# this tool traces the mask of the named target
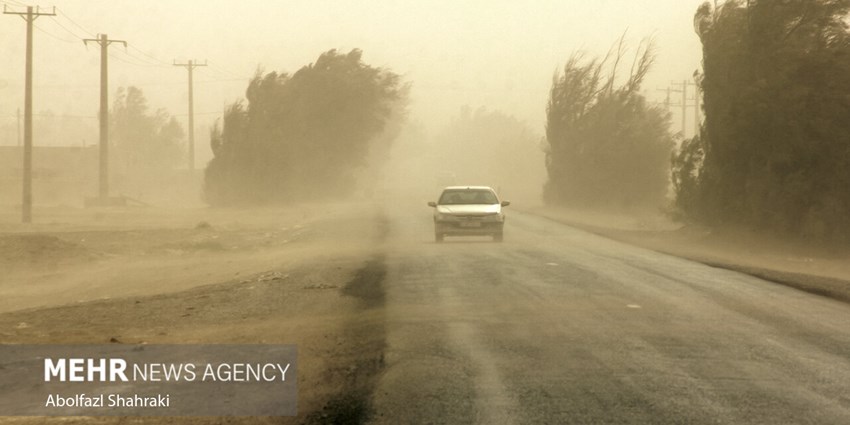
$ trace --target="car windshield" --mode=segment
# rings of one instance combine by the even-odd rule
[[[445,190],[442,194],[439,200],[439,204],[444,205],[458,205],[481,204],[496,204],[500,202],[492,191],[484,189],[459,189],[457,190]]]

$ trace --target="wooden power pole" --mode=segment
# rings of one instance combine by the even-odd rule
[[[694,115],[695,120],[694,127],[694,134],[699,134],[700,114],[699,109],[700,105],[699,92],[699,87],[697,83],[686,80],[683,80],[681,83],[677,82],[671,82],[672,85],[677,86],[681,85],[681,88],[671,89],[668,87],[668,93],[671,91],[681,93],[682,97],[681,102],[671,106],[678,106],[682,108],[681,115],[682,137],[685,137],[686,128],[687,122],[688,108],[693,107],[695,108]],[[688,86],[694,86],[694,99],[693,104],[690,104],[688,98]]]
[[[682,99],[681,103],[682,111],[682,138],[686,137],[685,135],[686,131],[687,111],[687,93],[688,81],[683,79],[682,88]]]
[[[32,109],[32,76],[33,72],[32,61],[33,39],[33,25],[35,20],[40,16],[55,16],[55,8],[49,13],[40,11],[38,7],[27,6],[27,12],[16,12],[7,10],[4,4],[4,14],[12,14],[21,16],[27,23],[26,38],[26,53],[24,123],[23,169],[22,212],[22,223],[30,223],[32,219]]]
[[[127,43],[122,40],[109,40],[106,34],[100,34],[98,39],[84,39],[84,44],[88,45],[89,42],[94,42],[99,44],[101,48],[100,89],[99,134],[99,197],[102,206],[107,204],[109,194],[108,179],[108,119],[108,46],[112,43],[122,43],[126,49]]]
[[[694,119],[695,135],[699,135],[700,131],[700,104],[701,106],[700,97],[700,89],[699,84],[695,82],[694,85]]]
[[[192,60],[188,60],[187,63],[180,63],[174,62],[173,65],[184,67],[188,70],[188,169],[191,176],[194,176],[194,158],[195,154],[194,127],[193,87],[193,69],[196,67],[207,66],[206,62],[203,64],[196,63]]]
[[[666,94],[664,102],[664,106],[667,112],[670,112],[671,107],[680,105],[672,102],[671,98],[671,94],[675,92],[677,93],[681,91],[673,88],[669,86],[664,89],[656,89],[659,91],[665,92]]]

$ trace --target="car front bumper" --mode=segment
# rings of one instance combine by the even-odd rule
[[[502,233],[504,225],[504,221],[435,221],[435,233],[449,236],[456,235],[490,235]]]

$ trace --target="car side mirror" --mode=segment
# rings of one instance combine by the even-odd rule
[[[511,204],[510,201],[502,201],[501,204],[501,206],[505,207],[510,205]]]
[[[428,202],[428,206],[432,207],[436,207],[437,206],[436,202],[430,201],[432,202]]]

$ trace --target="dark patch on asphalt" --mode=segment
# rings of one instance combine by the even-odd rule
[[[385,292],[383,287],[383,283],[386,275],[386,268],[383,255],[380,255],[371,260],[362,268],[358,270],[354,277],[343,287],[342,292],[345,295],[357,298],[361,300],[366,308],[371,308],[382,307],[385,303]]]
[[[385,365],[384,354],[386,347],[385,317],[381,315],[376,320],[353,323],[347,327],[337,355],[346,358],[354,359],[352,363],[325,371],[322,379],[340,383],[341,387],[320,409],[309,414],[304,423],[308,425],[329,424],[362,424],[368,422],[375,413],[372,402],[372,398]]]
[[[384,282],[387,274],[384,254],[378,254],[357,271],[352,279],[347,282],[341,290],[342,294],[359,300],[365,314],[362,319],[355,319],[345,325],[339,347],[339,355],[356,360],[345,367],[328,370],[323,378],[329,380],[341,383],[341,388],[322,408],[309,414],[304,422],[309,425],[328,424],[362,424],[368,422],[375,412],[372,406],[372,397],[385,364],[384,355],[386,348],[386,318],[383,308],[386,301]],[[384,242],[389,232],[389,223],[385,216],[379,216],[378,224],[377,243]]]
[[[346,425],[350,424],[355,425],[365,423],[371,416],[372,412],[368,397],[364,397],[363,394],[344,394],[327,403],[320,411],[313,414],[308,418],[307,424],[325,424]]]
[[[383,307],[385,303],[385,291],[383,286],[386,275],[385,255],[381,253],[376,255],[363,267],[358,270],[355,275],[342,289],[342,294],[348,296],[360,299],[366,308],[372,308]],[[378,227],[376,235],[376,243],[381,244],[387,237],[390,230],[390,225],[386,215],[380,214],[377,218]]]

